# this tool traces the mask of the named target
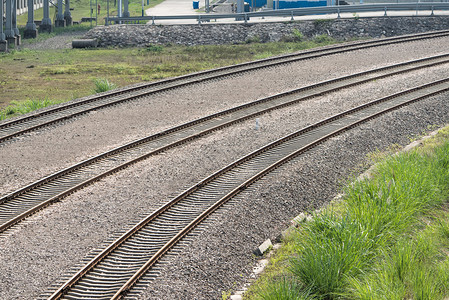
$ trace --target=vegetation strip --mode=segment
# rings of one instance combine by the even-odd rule
[[[449,192],[449,126],[439,131],[438,135],[425,141],[423,147],[390,157],[378,163],[373,174],[372,178],[354,182],[345,188],[342,200],[327,207],[307,222],[300,223],[298,229],[291,231],[284,241],[284,245],[273,258],[266,274],[255,283],[245,295],[245,299],[399,299],[445,299],[449,294],[449,259],[447,251],[449,244],[449,212],[448,208]]]
[[[101,178],[126,167],[136,162],[214,131],[269,111],[307,100],[313,97],[372,80],[425,67],[446,63],[448,55],[438,56],[390,66],[359,73],[327,81],[310,86],[283,93],[262,99],[221,112],[172,128],[165,131],[130,143],[96,156],[46,177],[0,199],[0,233],[38,210]],[[64,185],[64,189],[55,191],[54,185]],[[76,175],[69,179],[65,179],[69,174]]]
[[[108,293],[115,293],[111,299],[121,299],[132,287],[143,274],[147,271],[170,249],[209,215],[245,188],[285,163],[334,136],[375,117],[421,99],[449,89],[446,79],[388,97],[380,99],[345,112],[310,126],[274,142],[242,158],[195,185],[144,219],[99,254],[52,295],[51,299],[59,299],[66,293],[91,298],[95,296],[89,293],[93,288],[90,282],[95,278],[96,283],[94,289],[98,295],[101,291],[102,287],[110,287],[110,282],[115,282],[118,291],[114,292],[108,288]],[[169,217],[175,212],[169,212],[176,205],[183,205],[185,200],[190,206],[197,206],[194,201],[200,201],[199,205],[211,201],[211,206],[198,215],[189,213],[192,219],[184,219],[176,223],[185,224],[174,236],[163,235],[168,242],[158,249],[153,248],[146,250],[144,244],[152,245],[148,237],[144,238],[146,242],[142,244],[137,242],[144,235],[157,235],[162,228],[159,220],[156,231],[151,232],[151,224],[156,218],[169,219],[171,225],[176,220]],[[119,281],[115,269],[120,268],[123,275]],[[93,267],[102,264],[103,259],[108,262],[96,271]],[[215,198],[206,200],[211,194],[215,194]],[[72,293],[67,290],[78,285]],[[135,275],[130,275],[130,270],[135,270]],[[143,254],[136,255],[137,248]],[[119,288],[118,281],[125,283]],[[147,257],[147,261],[143,263],[143,256]],[[213,185],[221,184],[221,189]],[[88,272],[92,272],[93,277],[89,277]],[[126,245],[118,251],[121,244]],[[125,264],[128,269],[121,269]],[[82,276],[86,278],[83,283]],[[179,211],[180,207],[173,210]]]

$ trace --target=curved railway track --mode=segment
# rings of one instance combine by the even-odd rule
[[[444,37],[449,35],[449,30],[436,32],[417,34],[398,37],[387,38],[373,41],[364,41],[350,44],[338,45],[265,59],[191,74],[174,78],[123,89],[92,97],[86,100],[66,104],[55,108],[0,124],[0,144],[10,139],[31,131],[75,117],[96,110],[143,97],[156,93],[203,81],[210,80],[277,65],[334,54],[368,48],[375,47],[397,43],[401,43],[432,38]]]
[[[449,90],[449,78],[438,81],[392,95],[360,106],[336,115],[291,134],[253,152],[222,169],[188,189],[146,217],[101,252],[54,292],[48,299],[122,299],[131,291],[136,282],[162,258],[176,244],[193,230],[212,213],[247,187],[277,168],[330,138],[381,115],[409,104]]]
[[[449,54],[437,56],[394,65],[355,74],[327,81],[310,86],[275,95],[208,116],[173,128],[157,134],[135,141],[89,159],[44,178],[29,185],[0,199],[0,232],[2,232],[26,218],[26,217],[99,179],[113,173],[147,157],[157,154],[209,133],[275,109],[279,109],[318,96],[362,83],[398,74],[441,64],[449,63]]]

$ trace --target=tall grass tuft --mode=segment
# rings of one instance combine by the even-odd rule
[[[449,276],[441,272],[442,267],[448,265],[448,254],[442,255],[439,250],[445,242],[443,249],[447,249],[449,245],[448,231],[449,223],[432,216],[435,209],[446,203],[449,198],[449,141],[433,152],[422,152],[414,151],[393,157],[378,166],[376,175],[371,180],[358,182],[348,187],[342,207],[346,209],[336,214],[328,209],[303,226],[299,231],[299,238],[295,248],[295,254],[290,261],[290,273],[294,275],[295,285],[280,282],[275,288],[288,295],[287,289],[291,288],[295,291],[308,291],[318,299],[410,299],[442,299],[449,286]],[[427,227],[428,222],[438,225]],[[423,222],[422,218],[433,219]]]
[[[311,296],[309,291],[301,290],[301,285],[293,279],[285,277],[279,280],[271,282],[267,287],[263,289],[258,291],[257,295],[258,299],[263,300],[310,300],[314,298]]]
[[[32,111],[52,105],[57,104],[62,102],[60,101],[53,101],[46,98],[42,100],[36,99],[31,99],[21,102],[15,101],[11,101],[11,104],[6,107],[0,111],[0,120],[3,120],[12,117],[31,112]]]
[[[94,90],[96,94],[97,93],[105,92],[116,88],[116,85],[108,81],[107,79],[103,78],[98,78],[94,80],[95,88]]]

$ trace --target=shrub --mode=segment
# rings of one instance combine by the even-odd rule
[[[108,81],[107,79],[103,78],[98,78],[94,80],[95,86],[95,90],[94,88],[95,93],[99,93],[108,91],[116,88],[116,85]]]

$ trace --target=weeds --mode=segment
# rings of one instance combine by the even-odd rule
[[[251,37],[250,37],[245,41],[247,44],[256,43],[260,43],[261,41],[261,39],[259,35],[255,35]]]
[[[103,78],[98,78],[94,80],[95,87],[94,92],[97,93],[105,92],[116,88],[116,85],[108,81],[107,79]]]
[[[159,53],[163,51],[164,49],[164,47],[160,45],[155,45],[149,44],[149,45],[145,47],[142,51],[157,53]]]
[[[300,284],[293,279],[284,277],[280,280],[274,281],[270,283],[267,287],[259,291],[259,299],[268,300],[306,300],[313,299],[308,291],[302,291]]]
[[[107,78],[110,82],[114,82],[118,87],[140,82],[144,80],[148,81],[183,75],[189,73],[235,64],[324,45],[336,41],[328,39],[322,39],[317,42],[313,40],[305,40],[301,42],[283,43],[254,43],[235,45],[181,46],[175,45],[169,46],[149,45],[145,48],[106,49],[86,50],[79,49],[61,50],[13,50],[9,53],[0,54],[0,67],[1,86],[3,91],[14,91],[14,93],[5,92],[0,94],[0,105],[5,108],[12,100],[19,101],[26,99],[31,95],[38,99],[47,98],[51,99],[72,100],[68,95],[75,93],[81,97],[89,95],[93,92],[92,82],[93,78]],[[16,83],[24,81],[26,76],[27,89],[20,88]]]
[[[316,26],[318,26],[330,24],[334,21],[331,19],[317,19],[313,21],[313,24]]]
[[[294,245],[291,249],[288,270],[281,270],[281,275],[258,290],[254,299],[300,299],[305,295],[314,299],[446,299],[449,293],[449,214],[444,208],[449,197],[449,140],[443,143],[430,142],[438,147],[431,151],[425,148],[394,156],[379,164],[375,176],[368,181],[356,182],[346,188],[344,201],[339,205],[345,209],[329,208],[309,222],[302,225],[294,236]]]
[[[6,107],[0,111],[0,120],[2,120],[33,111],[42,108],[62,102],[60,101],[52,101],[48,99],[40,100],[35,99],[31,99],[21,102],[13,101]]]
[[[335,43],[335,40],[331,37],[329,35],[323,34],[321,35],[319,35],[314,38],[313,41],[318,44],[328,44]]]

